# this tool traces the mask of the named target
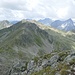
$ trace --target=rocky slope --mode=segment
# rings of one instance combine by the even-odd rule
[[[34,65],[32,65],[32,69],[30,70],[28,70],[30,71],[26,73],[30,73],[32,75],[45,75],[43,74],[48,75],[74,75],[75,73],[74,74],[75,70],[75,52],[67,51],[56,51],[54,52],[53,52],[49,54],[43,56],[39,58],[40,57],[35,57],[33,61],[32,59],[31,62],[32,60]],[[27,66],[28,68],[28,65]]]
[[[56,29],[52,28],[48,26],[45,26],[35,21],[29,21],[23,20],[19,22],[12,26],[11,27],[0,30],[0,73],[3,75],[29,75],[33,74],[32,75],[36,74],[38,75],[38,72],[41,75],[43,75],[39,72],[43,71],[42,73],[44,73],[44,70],[43,67],[47,68],[44,66],[47,65],[49,60],[50,60],[51,64],[50,62],[49,67],[53,67],[51,66],[54,65],[54,64],[58,66],[57,63],[61,64],[60,60],[65,61],[64,60],[69,54],[70,56],[73,51],[74,53],[75,46],[75,42],[73,37],[68,33],[63,32]],[[59,53],[59,52],[61,53],[62,52],[66,52],[67,50],[68,54],[65,54],[65,57],[64,55],[60,56]],[[45,57],[45,56],[49,56],[50,57]],[[73,35],[75,35],[74,33]],[[60,57],[60,59],[58,58]],[[54,66],[53,68],[55,68]],[[46,75],[48,75],[47,73]],[[69,53],[70,52],[70,55]],[[59,62],[58,60],[59,59]]]

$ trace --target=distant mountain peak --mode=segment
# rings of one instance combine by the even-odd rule
[[[73,22],[71,18],[70,18],[67,20],[65,21],[72,22]]]
[[[0,21],[0,22],[5,23],[11,23],[7,20],[2,20],[4,21]]]
[[[67,19],[69,20],[63,21],[57,20],[53,22],[52,22],[51,26],[58,29],[62,30],[69,31],[73,29],[75,29],[74,23],[73,22],[71,18]]]
[[[26,19],[22,19],[21,22],[23,23],[27,21]]]
[[[68,20],[72,21],[72,19],[70,17]]]
[[[46,18],[43,20],[52,20],[50,18]]]
[[[4,21],[0,21],[0,29],[7,28],[11,26],[12,24],[7,20],[2,20]]]
[[[41,19],[37,21],[39,22],[46,25],[50,25],[52,22],[53,21],[49,18],[44,18],[46,19]]]

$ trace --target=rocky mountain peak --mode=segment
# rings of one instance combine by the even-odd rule
[[[65,21],[55,20],[55,21],[51,23],[51,26],[60,30],[69,31],[74,29],[75,27],[73,22],[71,18]]]
[[[73,22],[71,18],[65,21],[66,22],[73,25]]]
[[[72,21],[72,19],[70,18],[66,21]]]
[[[9,23],[9,21],[8,20],[4,20],[0,22],[4,22]]]
[[[39,22],[46,25],[50,25],[52,22],[53,21],[49,18],[44,18],[46,19],[41,19],[37,21]]]
[[[0,29],[7,28],[11,26],[12,24],[7,20],[2,20],[4,21],[0,21]]]

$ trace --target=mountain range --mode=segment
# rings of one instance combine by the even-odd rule
[[[67,20],[63,21],[59,20],[55,20],[55,21],[49,18],[44,18],[46,19],[40,19],[37,21],[45,25],[53,27],[60,30],[66,31],[70,31],[75,30],[75,22],[73,22],[73,20],[71,18]],[[10,21],[10,22],[6,20],[2,20],[4,21],[0,21],[0,29],[6,28],[11,26],[12,25],[16,24],[16,23],[20,21]],[[32,21],[32,19],[25,19],[28,21]]]
[[[1,75],[70,75],[74,75],[75,69],[74,71],[75,61],[75,33],[71,32],[72,31],[66,32],[64,32],[60,30],[54,28],[43,24],[38,22],[39,21],[31,20],[24,20],[24,19],[11,26],[7,28],[5,28],[0,30],[0,71]]]
[[[69,20],[63,21],[57,20],[52,23],[51,24],[52,27],[62,30],[66,31],[70,31],[75,29],[74,23],[73,23],[72,19],[67,19]]]
[[[54,21],[49,18],[44,18],[46,19],[41,19],[37,21],[39,22],[46,25],[52,25],[50,24]]]
[[[73,24],[75,24],[72,20],[71,18],[67,20],[63,21],[58,20],[52,21],[51,19],[47,18],[40,20],[37,21],[43,24],[51,26],[60,30],[66,31],[70,31],[75,29],[75,25]]]

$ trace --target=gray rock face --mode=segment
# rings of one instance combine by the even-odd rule
[[[50,63],[51,66],[52,64],[57,63],[57,61],[59,57],[58,55],[53,55],[55,56],[52,56],[48,62]]]
[[[75,59],[75,53],[71,53],[71,54],[67,56],[64,60],[64,62],[69,62],[73,59]]]
[[[27,68],[27,70],[31,70],[34,66],[35,65],[33,60],[32,60],[28,63]]]
[[[26,65],[24,61],[24,63],[20,62],[19,62],[13,66],[11,70],[9,71],[10,75],[29,75],[33,72],[38,72],[44,68],[48,66],[54,65],[52,66],[55,67],[55,63],[56,64],[59,57],[60,56],[56,55],[53,56],[49,59],[40,59],[42,60],[39,59],[36,65],[36,61],[35,63],[34,60],[30,60]]]
[[[36,65],[35,66],[34,60],[31,60],[27,65],[27,74],[29,75],[33,72]]]
[[[57,65],[61,63],[58,61],[58,60],[60,56],[58,55],[60,54],[55,53],[55,54],[51,56],[51,57],[47,59],[41,58],[38,59],[37,63],[33,60],[28,61],[30,62],[23,61],[25,62],[20,61],[15,63],[16,64],[12,64],[14,65],[8,70],[7,75],[31,75],[33,73],[38,72],[47,67],[50,67],[52,69],[59,67]],[[62,63],[67,63],[65,64],[70,65],[68,63],[73,59],[75,58],[75,53],[70,53],[70,54],[66,56],[64,60],[63,59]],[[70,69],[66,70],[66,71],[70,70],[70,74],[74,74],[74,72],[71,72],[74,70],[75,70],[75,65],[73,65],[70,67],[72,70],[72,71]],[[54,74],[57,75],[61,75],[59,71],[58,71]],[[58,70],[59,70],[59,69],[58,68]],[[45,73],[44,72],[44,74],[45,74]]]
[[[9,73],[9,75],[24,75],[26,72],[25,73],[26,69],[26,63],[24,62],[17,62],[16,64],[12,64],[14,65],[10,68]]]
[[[57,55],[52,56],[50,59],[48,59],[43,61],[42,64],[43,68],[46,68],[47,66],[51,66],[51,68],[52,68],[56,67],[58,63],[57,63],[59,56]]]

